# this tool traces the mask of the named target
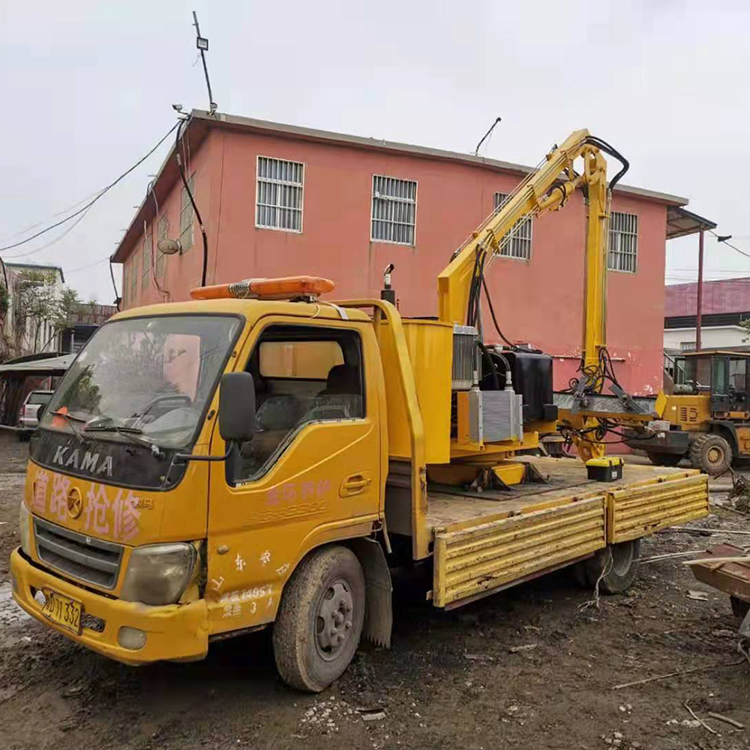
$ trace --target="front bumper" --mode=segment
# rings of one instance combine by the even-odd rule
[[[30,616],[67,637],[103,655],[126,664],[137,665],[166,660],[197,660],[205,657],[208,650],[208,620],[205,599],[182,605],[151,606],[119,600],[97,594],[75,585],[32,563],[18,548],[11,555],[11,575],[13,579],[13,598]],[[101,632],[84,625],[80,636],[57,625],[42,614],[41,606],[34,597],[35,590],[48,588],[82,603],[84,613],[104,622]],[[124,626],[141,630],[147,634],[145,645],[136,651],[118,645],[118,631]]]

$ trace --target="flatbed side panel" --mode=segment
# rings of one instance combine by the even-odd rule
[[[608,521],[608,542],[618,543],[646,536],[660,529],[707,516],[709,512],[708,477],[704,474],[697,473],[672,479],[662,479],[616,490],[608,493],[607,505]]]
[[[480,520],[472,527],[462,523],[459,529],[443,528],[435,531],[434,559],[433,604],[439,608],[491,592],[539,572],[552,569],[568,562],[587,556],[606,545],[606,496],[603,494],[592,498],[488,522]]]

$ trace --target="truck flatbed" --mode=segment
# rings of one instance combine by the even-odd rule
[[[467,493],[442,487],[428,489],[427,521],[433,533],[435,562],[432,598],[436,606],[450,608],[586,558],[607,546],[646,536],[662,528],[708,515],[708,477],[697,470],[626,464],[623,480],[606,483],[589,480],[583,463],[574,459],[525,457],[545,479],[546,483],[530,483],[517,486],[510,492]]]

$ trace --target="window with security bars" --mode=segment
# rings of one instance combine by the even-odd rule
[[[158,243],[163,240],[168,239],[169,227],[168,215],[165,212],[159,219],[157,226],[157,245],[155,270],[157,279],[162,279],[164,275],[166,260],[166,255],[158,250]]]
[[[181,196],[180,225],[180,242],[182,251],[187,251],[193,246],[194,238],[194,209],[187,190],[183,185]],[[193,174],[188,181],[190,192],[195,200],[195,174]]]
[[[416,211],[417,182],[384,176],[373,175],[371,241],[410,245],[415,245]]]
[[[124,305],[128,305],[129,283],[130,285],[129,273],[129,269],[128,265],[123,265],[122,286],[121,300]]]
[[[609,225],[608,270],[636,273],[637,267],[638,215],[615,212],[612,212]]]
[[[130,290],[128,299],[130,304],[134,304],[137,298],[138,293],[139,261],[140,251],[136,250],[133,255],[130,265],[129,277],[130,279]]]
[[[144,237],[142,255],[142,291],[145,291],[149,287],[150,283],[153,243],[153,234],[150,228]]]
[[[503,239],[500,244],[502,256],[515,258],[519,259],[530,260],[532,240],[532,217],[528,216],[518,221]],[[504,206],[510,198],[509,194],[498,192],[494,193],[494,208],[496,212]]]
[[[259,156],[257,162],[256,227],[265,228],[302,233],[304,176],[304,165],[301,163],[273,158]]]

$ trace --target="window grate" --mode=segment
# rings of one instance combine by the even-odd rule
[[[608,270],[636,273],[637,266],[638,215],[612,212],[610,220],[608,239],[609,243],[608,254]]]
[[[260,228],[267,228],[302,233],[302,228],[304,178],[304,165],[301,163],[259,156],[257,161],[256,226]]]
[[[139,262],[140,250],[136,250],[133,254],[130,265],[130,273],[129,271],[130,282],[129,305],[135,304],[138,294]]]
[[[532,234],[532,217],[528,216],[518,221],[512,228],[502,239],[500,243],[500,256],[529,260],[531,256]],[[510,198],[509,194],[496,192],[494,196],[494,207],[496,213],[507,203]]]
[[[187,251],[193,246],[194,238],[194,209],[187,190],[183,185],[181,196],[180,225],[180,242],[182,251]],[[188,185],[194,200],[195,198],[195,174],[193,174],[188,181]]]
[[[169,227],[168,215],[165,212],[159,219],[157,226],[157,241],[156,264],[156,277],[159,279],[163,279],[165,270],[166,259],[166,255],[158,250],[158,243],[163,240],[168,239]]]
[[[371,241],[410,245],[415,245],[417,182],[384,176],[374,175],[372,189],[372,206]]]
[[[153,234],[150,228],[144,237],[142,252],[142,292],[149,288],[150,282],[151,268],[153,248]]]

